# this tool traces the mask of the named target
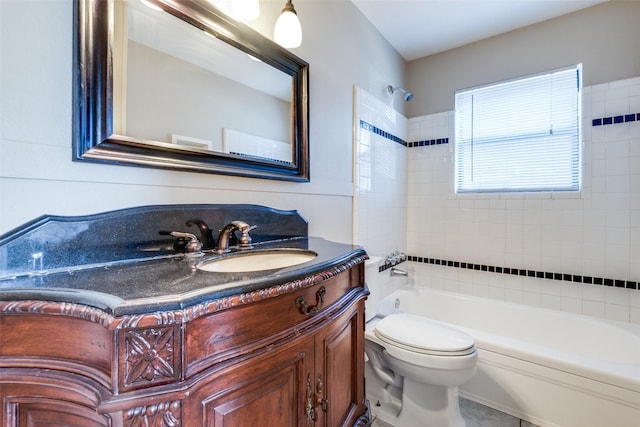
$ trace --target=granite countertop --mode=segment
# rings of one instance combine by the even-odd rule
[[[115,316],[142,314],[158,311],[183,309],[201,303],[270,287],[274,285],[298,280],[338,266],[358,257],[366,257],[366,253],[360,246],[331,242],[320,238],[304,237],[257,245],[255,249],[292,248],[305,249],[317,253],[317,257],[306,263],[290,267],[263,271],[235,273],[219,273],[202,271],[196,268],[197,263],[216,255],[207,250],[201,258],[179,254],[152,256],[146,259],[124,262],[108,262],[26,274],[0,280],[0,301],[37,300],[76,303],[95,307]]]

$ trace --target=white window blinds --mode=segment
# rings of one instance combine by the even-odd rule
[[[581,64],[573,67],[515,80],[459,91],[455,95],[455,178],[456,192],[563,191],[580,191],[580,110]]]

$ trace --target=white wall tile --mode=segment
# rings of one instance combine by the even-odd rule
[[[577,298],[562,297],[561,304],[561,311],[568,312],[576,314],[583,314],[582,300]]]
[[[605,307],[605,319],[623,322],[630,322],[630,308],[628,305],[606,304]]]
[[[582,307],[582,313],[589,316],[600,318],[605,318],[605,304],[601,302],[587,300],[583,300]]]
[[[631,324],[636,324],[640,325],[640,308],[635,307],[631,307],[630,312],[629,320]]]
[[[354,118],[354,126],[357,128],[355,146],[356,191],[354,207],[354,242],[363,246],[369,254],[384,257],[395,250],[406,251],[406,239],[403,231],[407,229],[407,203],[406,190],[408,178],[406,148],[395,142],[360,127],[360,119],[405,141],[409,130],[409,123],[405,117],[361,88],[357,88],[355,98],[357,114]]]
[[[549,309],[561,311],[562,307],[562,301],[561,297],[554,295],[541,294],[540,299],[540,306],[544,308]]]
[[[453,157],[450,147],[425,147],[410,152],[409,162],[408,193],[409,202],[407,244],[410,254],[485,264],[613,279],[640,281],[640,122],[634,122],[592,127],[592,119],[640,112],[640,77],[583,88],[583,192],[570,194],[513,193],[493,195],[457,195],[452,191]],[[503,278],[489,283],[478,280],[477,276],[490,273],[472,272],[472,287],[467,284],[467,273],[445,286],[459,291],[500,299],[617,320],[640,322],[636,307],[640,307],[640,290],[631,290],[599,285],[495,275]],[[409,119],[409,129],[419,129],[423,139],[443,137],[442,132],[448,132],[453,143],[453,111]],[[427,233],[416,232],[421,227],[428,229]]]

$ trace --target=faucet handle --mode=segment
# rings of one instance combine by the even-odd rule
[[[174,249],[177,251],[183,252],[187,254],[201,254],[202,250],[202,245],[198,239],[194,234],[185,232],[171,231],[160,231],[159,234],[162,235],[169,235],[177,239],[174,243]]]
[[[247,226],[240,227],[241,235],[238,241],[238,248],[242,250],[249,249],[253,248],[251,235],[250,237],[249,232],[257,227],[257,225],[252,225],[244,224]]]
[[[229,223],[232,225],[237,229],[243,232],[247,231],[247,232],[257,227],[256,225],[250,225],[244,221],[236,220]]]
[[[388,255],[387,256],[384,263],[394,266],[402,262],[406,261],[406,254],[402,252],[400,252],[396,250]]]
[[[251,238],[249,235],[249,231],[257,227],[256,226],[252,226],[243,221],[232,221],[232,222],[224,226],[224,228],[220,231],[214,251],[220,254],[229,252],[230,241],[234,241],[238,249],[250,249],[254,246],[251,245]],[[242,234],[240,238],[235,242],[236,237],[234,232],[238,229]]]

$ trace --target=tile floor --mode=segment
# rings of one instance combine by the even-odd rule
[[[533,424],[477,403],[460,397],[460,403],[461,413],[466,422],[467,427],[538,427]],[[371,427],[395,427],[392,425],[380,420],[375,420]]]

